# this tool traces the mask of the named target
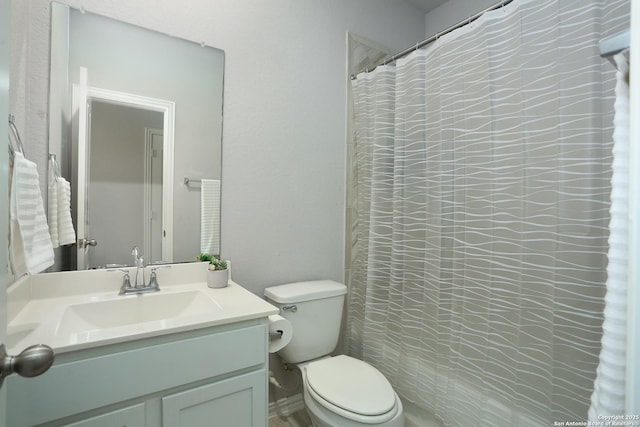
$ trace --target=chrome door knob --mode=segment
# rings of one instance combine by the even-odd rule
[[[78,245],[81,249],[82,248],[90,246],[97,246],[98,242],[94,239],[90,239],[82,238],[83,239],[78,239]]]
[[[48,370],[53,364],[55,357],[53,349],[47,345],[39,344],[25,348],[18,356],[8,356],[4,345],[0,345],[0,386],[5,377],[13,373],[17,374],[24,377],[34,377],[40,375]]]

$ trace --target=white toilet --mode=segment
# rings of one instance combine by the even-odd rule
[[[360,360],[344,355],[332,357],[328,356],[335,348],[339,337],[346,286],[332,280],[300,282],[266,288],[264,292],[266,299],[280,309],[280,314],[292,324],[292,341],[278,352],[284,361],[298,366],[302,374],[304,391],[304,402],[315,427],[403,427],[404,423],[402,403],[386,378],[374,367]]]

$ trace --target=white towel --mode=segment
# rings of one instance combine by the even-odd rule
[[[57,177],[57,230],[59,242],[61,246],[74,244],[76,241],[76,236],[71,217],[71,191],[70,184],[64,177]]]
[[[201,253],[207,253],[215,255],[220,255],[220,180],[216,180],[202,179],[201,186]]]
[[[17,277],[25,273],[34,274],[43,271],[54,263],[54,253],[45,214],[39,183],[39,178],[36,164],[24,158],[22,153],[16,152],[14,160],[10,200],[10,257],[12,273]]]

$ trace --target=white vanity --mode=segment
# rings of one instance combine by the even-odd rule
[[[149,427],[154,426],[183,426],[266,427],[268,392],[268,316],[279,312],[276,308],[233,282],[224,289],[209,289],[206,284],[206,263],[172,265],[157,272],[161,291],[151,294],[118,296],[122,274],[103,270],[38,275],[23,279],[9,288],[8,353],[16,354],[29,345],[42,343],[52,346],[57,357],[49,371],[36,378],[8,377],[7,424],[13,427],[44,425]]]

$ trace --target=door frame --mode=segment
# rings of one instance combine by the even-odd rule
[[[163,229],[162,238],[162,261],[173,262],[173,200],[174,186],[175,102],[106,89],[88,86],[84,88],[82,83],[73,85],[73,103],[72,110],[74,118],[82,114],[86,116],[82,109],[90,99],[113,104],[159,112],[163,114],[163,180],[162,225]],[[74,171],[73,175],[77,180],[77,193],[76,202],[77,218],[85,217],[82,213],[86,203],[86,196],[87,182],[86,169],[78,160],[87,156],[86,137],[82,142],[81,135],[86,133],[86,129],[80,129],[74,124],[74,153],[78,153],[72,164]],[[77,220],[78,240],[91,237],[80,234],[84,229],[84,225]],[[84,254],[84,249],[76,245],[78,259]]]

